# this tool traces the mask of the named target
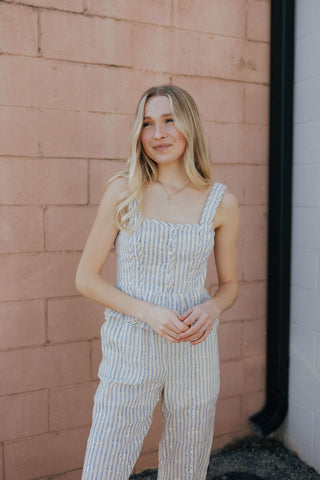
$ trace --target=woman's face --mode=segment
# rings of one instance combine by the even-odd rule
[[[175,125],[173,116],[171,111],[170,102],[167,96],[152,97],[146,102],[144,114],[144,119],[141,134],[141,140],[144,151],[152,160],[158,164],[166,164],[174,162],[182,162],[187,143],[183,134],[179,131]]]

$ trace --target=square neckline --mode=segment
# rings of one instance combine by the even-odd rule
[[[142,222],[147,222],[164,224],[170,226],[179,227],[201,227],[203,224],[203,222],[206,210],[210,199],[214,191],[215,187],[219,184],[218,182],[214,182],[210,190],[207,198],[201,211],[200,218],[200,222],[198,223],[178,223],[170,222],[163,220],[147,217],[143,217]],[[212,231],[214,232],[213,228]]]

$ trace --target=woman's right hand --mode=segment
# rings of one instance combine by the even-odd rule
[[[182,323],[179,319],[178,313],[168,308],[151,305],[147,310],[144,315],[140,317],[142,321],[149,325],[154,331],[171,342],[176,343],[180,342],[179,334],[183,333],[190,328]]]

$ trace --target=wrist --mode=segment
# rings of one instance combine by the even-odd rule
[[[219,317],[222,312],[221,309],[218,304],[214,298],[209,299],[211,300],[206,301],[203,305],[205,308],[210,317],[214,320],[218,317]]]

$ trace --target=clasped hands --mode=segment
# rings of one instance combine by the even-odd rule
[[[154,314],[148,316],[148,320],[147,322],[151,327],[156,332],[173,343],[190,342],[192,346],[198,344],[206,340],[214,325],[215,321],[219,314],[219,310],[212,300],[191,308],[182,315],[181,316],[173,310],[161,307],[156,307],[156,311],[151,312]]]

